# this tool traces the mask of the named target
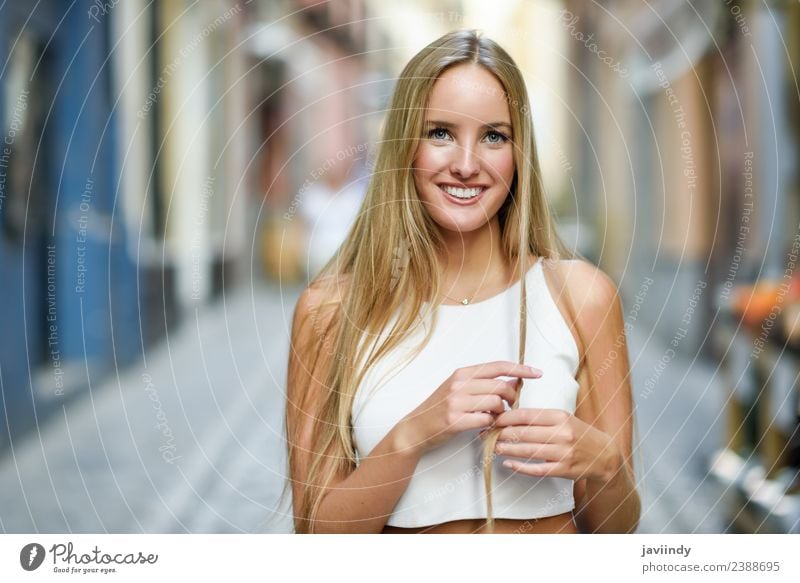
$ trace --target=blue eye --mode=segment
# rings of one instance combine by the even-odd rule
[[[433,139],[438,140],[445,140],[449,136],[449,132],[445,129],[440,127],[437,127],[432,129],[428,132],[428,136]]]
[[[495,131],[491,131],[487,133],[487,138],[489,143],[498,144],[504,143],[508,141],[508,137],[500,132]]]

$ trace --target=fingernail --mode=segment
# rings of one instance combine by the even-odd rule
[[[543,371],[540,369],[534,367],[528,366],[528,368],[532,373],[537,374],[543,374]]]

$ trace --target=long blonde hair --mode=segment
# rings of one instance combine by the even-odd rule
[[[448,33],[425,47],[409,61],[397,81],[371,177],[361,210],[343,244],[311,284],[324,288],[333,314],[322,336],[333,341],[330,365],[324,373],[326,392],[314,420],[312,458],[304,484],[302,500],[294,500],[295,532],[310,532],[325,489],[339,472],[349,473],[357,467],[352,433],[351,416],[355,393],[368,368],[410,335],[426,301],[440,297],[440,253],[444,247],[436,224],[423,207],[413,183],[412,167],[418,144],[423,135],[426,109],[434,83],[447,68],[462,64],[478,64],[493,74],[503,87],[509,107],[513,133],[515,172],[508,198],[498,212],[502,251],[509,261],[516,261],[519,275],[527,273],[530,256],[556,259],[573,256],[557,235],[544,194],[526,87],[519,68],[499,45],[473,30],[461,30]],[[487,528],[493,531],[491,467],[498,430],[492,431],[485,441],[483,459],[487,506]],[[523,363],[526,343],[526,278],[520,277],[519,362]],[[290,427],[287,419],[290,475],[294,477],[292,449],[298,444],[299,427]],[[363,339],[381,334],[394,313],[398,315],[384,342],[371,345]],[[338,287],[346,284],[345,292],[337,295]],[[432,327],[422,344],[429,340]]]

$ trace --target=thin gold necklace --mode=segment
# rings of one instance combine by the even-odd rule
[[[471,296],[473,297],[464,297],[463,299],[459,300],[453,298],[443,293],[442,294],[445,298],[455,302],[457,302],[463,305],[467,305],[473,302],[478,293],[477,291]]]
[[[473,302],[477,294],[477,293],[473,294],[471,298],[466,297],[460,300],[455,299],[443,293],[442,294],[445,298],[455,302],[457,302],[463,305],[468,305],[472,302]],[[507,289],[509,288],[504,288]]]
[[[450,297],[445,294],[441,294],[446,298],[452,301],[458,302],[463,305],[467,305],[475,298],[474,294],[472,299],[466,297],[461,300],[460,301]]]

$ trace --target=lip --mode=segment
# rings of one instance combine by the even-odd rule
[[[445,183],[436,185],[447,200],[459,205],[466,206],[477,204],[488,189],[488,187],[484,185],[460,185]],[[480,194],[470,199],[461,199],[451,195],[444,190],[443,186],[450,186],[458,188],[482,188]]]

